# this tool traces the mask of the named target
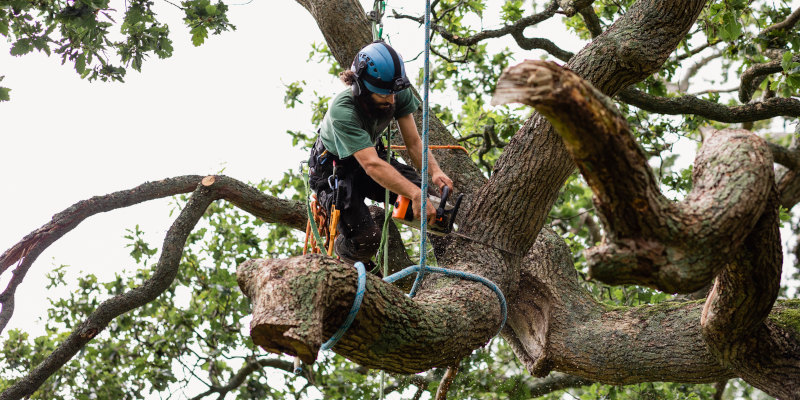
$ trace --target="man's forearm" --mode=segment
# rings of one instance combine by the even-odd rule
[[[393,192],[412,199],[418,198],[421,192],[418,187],[398,172],[394,167],[382,160],[365,168],[365,172],[374,180],[379,184]]]

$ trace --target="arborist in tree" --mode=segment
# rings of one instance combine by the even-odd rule
[[[422,142],[412,114],[420,105],[420,101],[412,94],[402,59],[396,51],[383,41],[376,41],[359,50],[350,69],[340,73],[340,80],[351,88],[337,95],[332,101],[319,129],[319,137],[311,151],[309,181],[317,196],[317,201],[329,210],[335,205],[341,214],[337,228],[339,233],[334,242],[335,252],[346,262],[362,261],[367,265],[380,246],[381,228],[373,220],[364,202],[365,198],[380,202],[384,201],[385,189],[390,191],[390,202],[394,202],[398,193],[412,200],[415,217],[419,218],[421,200],[420,177],[414,169],[392,158],[387,162],[387,154],[379,136],[389,125],[392,119],[396,119],[403,139],[415,166],[421,169],[422,155]],[[432,182],[441,189],[446,185],[452,190],[453,182],[441,169],[433,156],[429,151],[428,166]],[[426,208],[429,222],[435,215],[435,208],[429,201]]]

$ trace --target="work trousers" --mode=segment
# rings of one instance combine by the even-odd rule
[[[317,195],[318,202],[329,211],[335,202],[340,213],[340,218],[337,229],[340,234],[337,238],[335,248],[338,255],[347,261],[361,261],[367,264],[379,249],[381,237],[381,227],[373,220],[364,199],[383,202],[385,198],[385,189],[370,177],[353,156],[343,159],[339,159],[326,151],[319,138],[316,143],[311,151],[309,162],[310,169],[309,178],[310,185]],[[388,163],[403,176],[417,186],[421,186],[420,177],[414,168],[399,162],[392,157]],[[380,145],[375,148],[381,159],[386,160],[386,150]],[[397,194],[390,192],[390,203],[396,202]],[[334,164],[336,164],[336,175],[332,177]]]

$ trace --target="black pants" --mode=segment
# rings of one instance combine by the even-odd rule
[[[341,160],[330,154],[319,156],[326,152],[319,138],[310,155],[309,164],[311,168],[309,176],[310,185],[316,193],[318,201],[329,210],[334,201],[338,204],[337,208],[341,213],[337,228],[343,238],[336,246],[337,254],[342,257],[367,263],[376,253],[381,241],[381,227],[372,218],[364,200],[368,199],[378,202],[384,202],[386,189],[372,179],[355,159],[353,156]],[[389,162],[400,174],[417,186],[421,186],[421,180],[415,169],[392,158]],[[381,159],[386,160],[386,150],[380,144],[376,149]],[[338,176],[338,201],[334,192],[335,181]],[[398,195],[390,192],[390,202],[394,203]],[[332,177],[334,161],[336,165],[336,177]]]

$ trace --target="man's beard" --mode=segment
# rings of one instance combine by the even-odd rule
[[[392,118],[396,109],[394,103],[384,102],[377,102],[372,98],[371,94],[368,92],[358,96],[362,107],[368,116],[378,121],[382,121]]]

